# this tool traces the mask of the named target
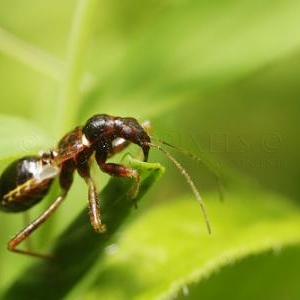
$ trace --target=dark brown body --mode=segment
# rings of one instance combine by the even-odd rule
[[[175,166],[186,179],[201,207],[209,234],[211,230],[203,201],[194,183],[187,172],[175,158],[166,150],[160,146],[152,143],[149,136],[143,127],[133,118],[115,117],[103,114],[98,114],[89,119],[84,126],[77,127],[65,135],[59,142],[56,148],[43,153],[38,156],[27,156],[15,161],[8,166],[0,177],[0,210],[8,212],[17,212],[26,210],[42,200],[47,193],[54,178],[59,177],[61,193],[55,200],[43,213],[17,234],[9,241],[7,246],[9,250],[20,253],[42,258],[50,258],[46,255],[16,248],[20,244],[53,214],[66,197],[73,181],[73,175],[76,170],[88,185],[88,197],[90,221],[96,232],[105,232],[105,225],[101,223],[100,210],[96,186],[90,174],[90,161],[95,158],[100,169],[110,175],[130,178],[134,179],[136,183],[128,196],[133,199],[137,194],[139,188],[140,174],[135,170],[120,164],[106,162],[108,158],[121,151],[131,143],[138,145],[142,149],[144,156],[144,161],[147,161],[150,147],[154,148],[162,152]],[[185,152],[161,140],[162,143],[180,151]]]
[[[61,189],[61,193],[46,211],[14,237],[8,244],[8,249],[20,253],[41,257],[47,257],[45,255],[24,250],[15,249],[21,242],[44,222],[58,207],[65,198],[73,182],[73,175],[76,169],[79,174],[86,182],[88,186],[89,211],[91,223],[95,230],[101,232],[105,230],[105,225],[101,224],[100,211],[96,186],[90,175],[90,161],[94,154],[97,163],[101,170],[113,176],[129,177],[135,179],[136,184],[130,196],[134,198],[138,190],[140,178],[137,171],[119,164],[105,162],[108,158],[121,151],[131,143],[137,144],[143,150],[145,162],[147,160],[150,147],[150,138],[141,125],[133,118],[127,118],[115,117],[103,114],[98,114],[89,119],[84,126],[77,127],[65,135],[59,142],[57,148],[44,153],[40,156],[30,156],[19,159],[8,166],[0,178],[0,210],[11,212],[25,211],[43,199],[49,189],[54,178],[58,176]]]
[[[142,148],[144,155],[144,161],[148,158],[150,138],[141,125],[133,118],[127,118],[115,117],[102,114],[96,115],[89,119],[84,126],[76,128],[64,136],[59,142],[56,160],[58,164],[62,160],[60,179],[60,184],[63,190],[68,191],[72,183],[74,170],[77,170],[79,174],[87,183],[89,190],[89,210],[91,223],[96,231],[104,231],[105,227],[101,223],[99,204],[98,197],[95,184],[90,175],[90,159],[94,153],[96,161],[101,170],[113,176],[128,177],[134,178],[137,183],[136,190],[131,193],[134,198],[138,188],[139,175],[136,171],[119,164],[105,162],[108,158],[121,151],[130,143],[134,143]],[[118,139],[122,139],[117,144],[113,143]]]

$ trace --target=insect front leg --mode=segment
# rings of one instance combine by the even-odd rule
[[[133,169],[130,168],[120,164],[112,163],[106,163],[106,159],[105,155],[104,155],[98,151],[96,153],[96,160],[98,165],[102,171],[112,176],[131,178],[135,180],[135,183],[132,189],[129,191],[128,196],[130,199],[134,199],[136,197],[139,190],[140,182],[140,176],[137,170]]]

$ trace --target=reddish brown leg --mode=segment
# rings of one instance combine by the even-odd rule
[[[47,210],[42,213],[42,214],[23,229],[17,234],[8,242],[7,247],[9,250],[14,252],[28,255],[41,258],[46,259],[52,258],[51,255],[40,253],[33,252],[28,250],[17,249],[18,245],[24,241],[29,236],[41,225],[52,215],[64,200],[73,181],[73,174],[75,169],[75,165],[71,160],[70,162],[66,162],[64,168],[62,168],[60,175],[60,185],[62,189],[61,195],[58,196],[55,201],[51,204]]]
[[[88,158],[83,154],[83,155],[78,157],[77,164],[77,170],[79,174],[86,182],[88,186],[88,194],[89,212],[90,220],[93,227],[96,232],[105,232],[106,228],[106,227],[101,221],[100,207],[99,204],[98,194],[95,183],[94,182],[90,175],[90,168],[88,162]]]
[[[23,213],[23,226],[26,227],[27,227],[28,224],[31,223],[30,216],[29,217],[29,213],[30,212],[26,211],[24,212]],[[27,238],[25,241],[25,247],[27,251],[32,252],[33,247],[32,246],[32,242],[30,238]]]
[[[50,205],[50,207],[37,218],[33,221],[26,227],[17,234],[8,242],[7,247],[9,250],[14,252],[28,255],[41,258],[47,259],[51,258],[51,256],[47,254],[38,253],[27,250],[17,249],[18,245],[24,241],[30,235],[42,224],[50,217],[59,206],[65,198],[67,194],[67,190],[64,190],[60,196]]]
[[[101,219],[100,208],[99,204],[98,193],[94,182],[91,177],[86,177],[85,180],[88,185],[88,190],[89,210],[90,220],[93,227],[95,231],[100,232],[105,232],[106,228],[105,224],[102,224]]]
[[[140,184],[140,177],[139,173],[135,170],[124,166],[119,164],[102,162],[97,159],[97,154],[96,156],[97,162],[102,171],[107,173],[112,176],[114,176],[132,178],[136,181],[130,192],[129,190],[128,197],[133,200],[136,196],[138,192]]]

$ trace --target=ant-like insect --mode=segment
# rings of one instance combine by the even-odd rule
[[[42,153],[34,156],[26,156],[13,162],[5,169],[0,178],[0,210],[8,212],[18,212],[27,210],[43,199],[49,190],[54,178],[58,176],[61,189],[61,193],[51,205],[38,217],[18,233],[8,242],[7,246],[10,251],[43,258],[49,257],[43,254],[17,248],[27,237],[49,218],[64,200],[72,184],[75,169],[88,185],[89,214],[91,223],[96,232],[105,232],[105,225],[101,223],[100,210],[96,186],[90,174],[90,161],[93,156],[101,170],[109,175],[123,177],[132,178],[136,181],[129,198],[134,198],[137,194],[139,188],[140,178],[139,173],[134,169],[119,164],[106,162],[108,158],[121,151],[131,143],[138,145],[142,150],[145,162],[147,161],[150,148],[157,149],[166,155],[185,177],[200,205],[203,212],[208,231],[211,231],[205,208],[201,197],[194,183],[187,172],[175,158],[166,150],[159,145],[153,144],[144,126],[140,125],[136,119],[130,118],[115,117],[104,114],[99,114],[88,119],[85,125],[77,127],[65,135],[59,142],[57,148]],[[178,150],[179,149],[165,142],[161,142]]]

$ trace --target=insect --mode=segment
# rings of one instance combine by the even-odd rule
[[[140,176],[136,170],[117,163],[107,162],[107,159],[126,148],[129,144],[133,143],[139,146],[143,153],[144,161],[147,161],[150,148],[157,149],[166,155],[185,177],[201,206],[209,233],[210,226],[204,205],[200,195],[195,185],[186,171],[176,159],[166,150],[159,145],[152,143],[151,139],[144,126],[140,125],[136,119],[130,117],[122,118],[99,113],[88,119],[85,125],[76,127],[60,140],[56,148],[42,152],[38,155],[24,157],[13,162],[5,169],[0,178],[0,210],[8,212],[18,212],[27,210],[42,200],[48,192],[54,179],[58,177],[61,190],[60,194],[50,206],[39,216],[10,240],[7,245],[9,250],[15,252],[43,258],[49,257],[47,255],[17,248],[21,243],[53,214],[66,197],[73,181],[73,177],[75,170],[84,179],[88,187],[88,201],[90,222],[96,232],[105,232],[105,225],[101,221],[98,194],[95,183],[90,174],[90,161],[94,158],[102,171],[112,176],[126,177],[135,179],[135,184],[130,194],[131,198],[135,197],[139,189]]]

